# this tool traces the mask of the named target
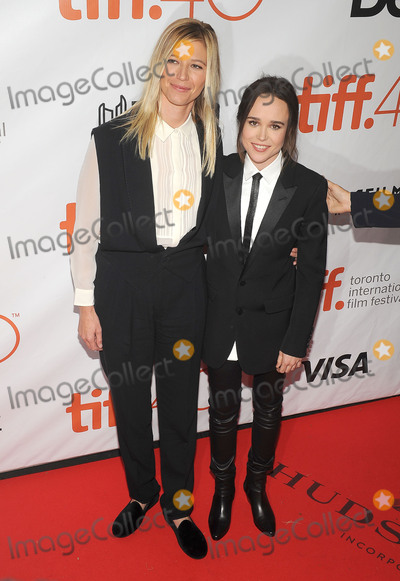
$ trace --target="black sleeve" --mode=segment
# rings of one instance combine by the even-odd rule
[[[318,307],[325,274],[327,242],[327,221],[328,213],[326,203],[327,181],[320,176],[303,218],[297,241],[298,250],[295,297],[289,325],[280,349],[283,353],[296,357],[304,357],[312,334],[314,320]]]
[[[400,227],[400,194],[392,194],[392,196],[387,196],[381,200],[375,198],[374,203],[374,193],[368,193],[361,191],[351,192],[351,212],[353,223],[356,228],[374,227],[387,228],[396,228]]]

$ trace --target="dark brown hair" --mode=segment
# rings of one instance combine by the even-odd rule
[[[286,163],[292,159],[297,160],[297,149],[296,144],[298,120],[298,99],[293,85],[286,79],[282,77],[270,76],[265,76],[260,78],[247,87],[244,93],[239,106],[237,116],[238,127],[237,148],[238,154],[243,162],[246,154],[241,141],[241,136],[244,125],[254,104],[258,97],[263,96],[269,97],[272,103],[274,98],[279,98],[287,104],[289,112],[289,116],[287,129],[282,150],[284,161]]]

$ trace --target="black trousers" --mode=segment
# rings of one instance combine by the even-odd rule
[[[151,380],[153,370],[155,375],[163,494],[160,503],[172,519],[189,515],[192,509],[185,505],[185,512],[174,506],[173,497],[178,490],[184,489],[192,492],[194,481],[194,459],[197,431],[197,417],[200,353],[204,329],[206,296],[203,254],[196,254],[197,260],[190,275],[182,277],[168,270],[169,260],[165,252],[151,254],[143,253],[137,257],[107,255],[98,257],[98,268],[95,285],[95,307],[103,329],[103,346],[101,361],[109,382],[116,419],[118,438],[130,496],[146,504],[161,488],[156,478],[152,426]]]
[[[219,368],[208,368],[208,373],[210,392],[209,407],[210,419],[211,462],[210,468],[214,475],[226,478],[229,474],[234,476],[235,472],[236,441],[237,425],[241,402],[241,384],[242,370],[238,361],[227,361]],[[272,470],[275,454],[275,450],[279,435],[283,397],[282,393],[285,374],[273,370],[265,373],[254,375],[252,394],[254,412],[252,428],[252,441],[247,464],[249,470],[255,473],[267,473]]]

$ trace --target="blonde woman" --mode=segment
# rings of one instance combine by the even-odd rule
[[[166,520],[172,528],[183,551],[192,558],[203,558],[207,552],[207,542],[189,516],[192,510],[190,494],[193,490],[193,471],[196,437],[198,383],[206,301],[203,248],[206,239],[205,224],[217,184],[222,153],[214,106],[219,88],[219,59],[217,37],[209,25],[193,19],[181,19],[171,24],[162,34],[152,55],[147,82],[142,97],[126,114],[95,129],[83,167],[78,188],[76,228],[90,227],[100,219],[100,243],[81,245],[72,256],[72,271],[80,313],[79,334],[89,349],[100,351],[101,363],[109,381],[115,413],[120,448],[131,500],[114,521],[113,532],[116,537],[128,536],[137,529],[147,511],[158,502],[160,486],[156,481],[152,431],[151,376],[155,373],[163,493],[160,500]]]

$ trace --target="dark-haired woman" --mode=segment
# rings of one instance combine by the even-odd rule
[[[209,296],[203,358],[208,367],[210,391],[210,418],[211,470],[215,478],[215,492],[209,517],[210,532],[214,540],[222,538],[229,529],[234,491],[237,422],[240,409],[242,371],[253,376],[253,417],[251,446],[248,457],[244,489],[251,507],[255,526],[265,534],[274,536],[276,527],[274,514],[265,492],[266,477],[272,470],[281,421],[282,393],[285,374],[298,368],[307,350],[324,278],[326,254],[326,201],[327,183],[323,177],[296,162],[296,140],[298,117],[298,101],[293,87],[285,78],[265,77],[254,82],[245,91],[237,113],[238,127],[237,153],[224,158],[224,189],[219,197],[214,221],[208,241],[207,271]],[[297,268],[293,264],[290,253],[294,246],[298,247]]]

